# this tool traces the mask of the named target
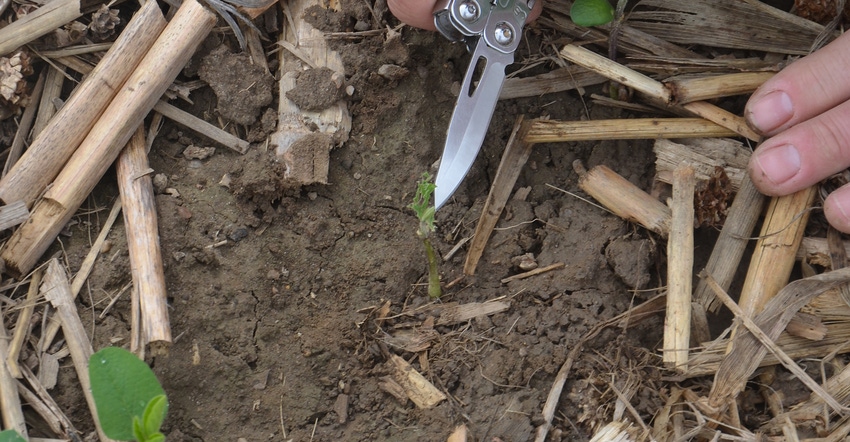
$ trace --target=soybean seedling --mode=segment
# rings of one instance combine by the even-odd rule
[[[426,252],[429,266],[428,293],[431,298],[435,299],[441,297],[441,290],[437,256],[429,238],[434,231],[434,220],[436,208],[431,203],[431,198],[436,187],[431,181],[431,177],[426,171],[422,176],[421,180],[417,184],[417,189],[413,201],[409,206],[414,211],[418,218],[419,222],[419,227],[417,231],[417,235],[423,242]]]
[[[168,409],[168,402],[164,391],[158,380],[147,364],[129,351],[115,347],[107,347],[92,355],[89,361],[89,373],[91,380],[91,389],[103,433],[110,438],[123,441],[134,440],[140,442],[163,442],[165,438],[160,429]]]

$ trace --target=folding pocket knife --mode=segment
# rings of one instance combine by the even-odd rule
[[[452,195],[466,176],[479,151],[484,139],[504,82],[505,70],[514,60],[514,54],[522,36],[522,29],[536,0],[441,0],[433,14],[437,29],[448,39],[465,43],[472,55],[448,129],[446,142],[435,184],[435,205],[438,210]]]

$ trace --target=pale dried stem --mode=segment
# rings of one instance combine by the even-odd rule
[[[566,264],[562,262],[558,262],[544,267],[541,267],[525,272],[501,279],[501,284],[506,284],[512,281],[524,279],[539,275],[547,272],[559,269],[565,267]]]
[[[693,277],[694,247],[694,196],[696,181],[693,167],[686,163],[675,169],[673,182],[672,211],[670,234],[667,243],[668,292],[663,344],[663,362],[669,366],[682,371],[687,370],[687,366],[690,342],[691,318],[691,304]]]
[[[49,33],[76,19],[82,15],[81,0],[54,0],[44,4],[33,12],[16,21],[0,30],[0,56],[5,55],[25,44]]]
[[[2,415],[3,427],[6,429],[14,429],[25,438],[27,437],[27,429],[21,405],[20,398],[17,391],[17,382],[10,372],[5,362],[8,358],[9,352],[9,343],[7,334],[3,319],[4,314],[0,314],[0,415]]]
[[[64,431],[67,435],[78,433],[78,431],[67,416],[61,409],[50,394],[28,367],[24,365],[21,367],[23,375],[33,392],[47,408],[53,417],[53,424],[57,424],[61,426]],[[60,430],[59,434],[64,433]]]
[[[7,203],[23,199],[30,208],[37,198],[58,174],[75,150],[86,137],[90,130],[154,42],[165,25],[164,17],[155,2],[149,1],[139,10],[99,64],[77,88],[65,104],[35,139],[21,158],[0,182],[0,201]],[[97,181],[99,177],[87,178]]]
[[[533,144],[524,140],[532,123],[524,120],[521,116],[516,122],[504,152],[480,218],[465,261],[463,270],[466,275],[474,274],[479,260],[509,198],[518,177],[529,157]]]
[[[5,176],[11,168],[20,158],[24,150],[27,139],[37,115],[38,103],[44,90],[46,74],[40,74],[30,97],[30,103],[25,109],[20,119],[16,133],[11,145],[8,156],[2,170],[2,175]]]
[[[20,379],[23,375],[18,362],[19,355],[24,343],[32,328],[31,319],[38,299],[39,289],[43,274],[43,269],[39,268],[34,271],[31,277],[26,299],[20,309],[12,339],[9,345],[8,355],[6,361],[9,370],[13,377]]]
[[[571,62],[575,63],[600,74],[612,80],[634,89],[665,105],[671,106],[676,100],[670,89],[660,82],[600,55],[586,49],[573,45],[566,45],[561,52],[561,56]],[[740,135],[756,141],[761,137],[747,126],[743,118],[734,115],[718,107],[705,102],[692,102],[681,107],[686,110],[728,129]]]
[[[143,345],[150,344],[158,351],[166,350],[172,341],[171,330],[168,317],[167,294],[158,229],[156,204],[147,156],[144,128],[140,126],[117,160],[116,165],[119,189],[121,196],[134,290],[134,296],[138,296],[140,301],[140,314]],[[132,328],[138,328],[139,324],[134,323]]]
[[[678,104],[684,104],[697,101],[709,100],[723,97],[747,94],[751,93],[775,74],[771,72],[746,72],[693,78],[674,78],[663,82],[673,90],[673,94]]]
[[[98,434],[102,441],[112,441],[103,432],[98,418],[96,406],[91,389],[91,383],[88,370],[89,359],[93,353],[91,342],[78,315],[70,285],[64,269],[57,259],[53,258],[48,265],[42,286],[45,298],[56,310],[61,323],[64,336],[70,352],[76,373],[91,414],[94,419]]]
[[[213,140],[241,154],[246,153],[251,144],[193,115],[163,101],[158,101],[153,109],[169,119]]]
[[[46,128],[50,120],[54,117],[58,110],[54,101],[60,98],[65,79],[65,67],[60,67],[56,68],[48,67],[44,90],[42,93],[35,122],[33,123],[32,135],[35,139]]]
[[[737,134],[756,142],[762,139],[761,135],[756,132],[746,123],[745,119],[707,102],[703,101],[698,101],[682,105],[683,108],[692,113],[733,131]]]
[[[605,77],[579,66],[562,67],[533,77],[514,77],[506,79],[499,96],[499,100],[538,96],[549,93],[561,92],[598,84],[608,81]]]
[[[711,179],[714,175],[717,167],[722,167],[729,180],[733,190],[738,191],[746,173],[746,169],[752,152],[737,141],[723,138],[698,138],[692,140],[677,142],[666,139],[657,139],[654,144],[653,149],[656,156],[656,179],[671,185],[673,172],[682,162],[688,162],[693,166],[698,181],[705,181]]]
[[[665,205],[604,165],[599,165],[585,173],[582,168],[576,168],[580,176],[578,186],[603,206],[625,220],[639,224],[665,238],[669,234],[671,225],[671,210]]]
[[[809,210],[816,194],[816,187],[811,187],[790,195],[772,199],[763,224],[741,293],[739,303],[742,309],[751,316],[761,311],[766,302],[777,294],[788,282],[809,216]]]
[[[705,271],[714,276],[720,287],[724,290],[728,290],[739,267],[751,235],[761,214],[766,198],[756,189],[749,176],[745,174],[731,206],[726,220],[705,267]],[[707,310],[716,311],[719,305],[712,291],[704,280],[699,280],[694,295],[695,302],[702,304]]]
[[[624,119],[573,121],[533,120],[524,141],[528,143],[544,143],[598,140],[642,139],[675,138],[696,138],[737,136],[735,132],[704,119],[698,118],[649,118],[647,119]]]
[[[26,221],[29,217],[30,213],[24,201],[15,201],[0,208],[0,230],[4,230],[18,225]]]
[[[138,127],[215,24],[216,16],[195,0],[185,0],[173,18],[107,108],[57,177],[42,199],[34,208],[31,220],[15,232],[0,255],[7,264],[7,270],[14,274],[23,274],[31,269],[117,157],[124,146]]]
[[[704,274],[704,278],[717,297],[741,322],[751,334],[777,358],[784,367],[790,371],[804,384],[827,404],[835,410],[841,413],[847,410],[819,384],[815,381],[780,348],[769,335],[768,335],[751,319],[750,315],[720,288],[710,275]],[[715,379],[715,384],[723,383],[723,379]]]
[[[56,434],[63,434],[63,429],[59,426],[58,421],[49,408],[42,402],[38,396],[28,389],[20,382],[16,382],[17,392],[26,404],[41,417]],[[30,438],[29,441],[32,441],[36,438]]]
[[[661,83],[645,75],[624,66],[603,56],[581,47],[570,44],[564,47],[560,53],[563,58],[621,84],[646,94],[665,103],[672,103],[674,99],[670,90]]]

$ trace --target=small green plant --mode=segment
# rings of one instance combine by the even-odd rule
[[[10,430],[6,430],[0,431],[0,442],[27,442],[19,433],[14,430],[8,429]]]
[[[423,241],[426,251],[429,267],[429,274],[428,293],[430,297],[435,299],[441,297],[441,289],[437,256],[429,238],[434,231],[434,220],[436,208],[431,203],[431,198],[436,187],[431,181],[431,177],[426,171],[422,176],[421,180],[417,184],[417,189],[413,201],[409,206],[415,213],[419,220],[419,227],[417,231],[417,236]]]
[[[573,22],[577,25],[587,27],[604,25],[614,20],[615,14],[615,10],[611,5],[608,0],[575,0],[570,10],[570,16]]]
[[[89,371],[92,393],[103,432],[110,438],[123,441],[134,440],[140,442],[163,442],[165,438],[160,429],[168,410],[168,402],[164,391],[158,380],[147,364],[129,351],[115,347],[107,347],[92,355],[89,361]]]

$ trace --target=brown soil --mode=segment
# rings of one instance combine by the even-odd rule
[[[455,424],[468,424],[473,440],[529,441],[553,380],[567,353],[594,324],[617,315],[649,295],[631,289],[663,286],[659,263],[664,246],[648,233],[549,185],[581,195],[571,163],[579,159],[589,166],[605,164],[644,189],[651,187],[653,155],[650,142],[610,141],[536,146],[516,186],[529,190],[527,198],[511,200],[475,274],[449,287],[440,301],[427,299],[425,251],[415,234],[418,221],[408,208],[419,177],[438,160],[454,103],[453,84],[461,79],[468,60],[465,50],[432,33],[403,28],[401,45],[381,35],[333,42],[346,60],[345,86],[353,86],[354,94],[346,97],[355,124],[347,142],[331,151],[328,184],[296,188],[284,182],[284,168],[263,141],[273,127],[275,105],[257,94],[244,94],[245,86],[269,88],[267,73],[241,60],[226,62],[228,52],[239,53],[231,37],[216,32],[193,63],[211,87],[192,92],[193,105],[179,106],[213,123],[235,121],[242,136],[257,142],[242,156],[168,122],[149,155],[160,185],[157,201],[175,341],[168,356],[149,360],[169,396],[171,408],[164,428],[169,441],[444,441]],[[634,403],[648,423],[660,404],[656,355],[663,317],[658,317],[627,333],[611,329],[589,343],[564,391],[550,440],[582,440],[610,416],[614,396],[606,373],[616,369],[645,382]],[[570,120],[629,117],[617,111],[586,103],[572,92],[499,102],[479,158],[451,201],[437,213],[436,248],[443,257],[473,232],[512,126],[519,115]],[[111,250],[101,255],[81,300],[81,317],[91,328],[94,348],[128,343],[130,303],[125,296],[101,319],[102,310],[131,277],[124,231],[120,224],[110,233]],[[420,330],[429,313],[400,314],[428,304],[481,302],[498,298],[510,301],[510,310],[457,325],[436,327],[427,351],[417,355],[394,346],[391,337]],[[398,400],[380,388],[381,378],[390,373],[388,354],[403,356],[449,398],[428,411]],[[72,272],[77,270],[104,213],[118,193],[108,177],[62,239],[62,251]],[[364,22],[375,30],[397,21],[379,8],[374,17],[362,2],[348,1],[334,17],[314,18],[333,31],[348,31]],[[62,367],[56,398],[82,431],[93,430],[72,366]],[[530,253],[540,266],[563,262],[565,267],[531,278],[503,284],[501,279],[520,272],[517,257]],[[297,98],[312,103],[340,97],[329,76],[315,75],[303,78],[319,95],[312,102],[308,88],[298,89]],[[462,276],[464,248],[439,265],[444,284]],[[517,57],[521,60],[532,51],[552,52],[543,42],[544,34],[532,28]],[[206,159],[188,159],[182,154],[189,145],[218,147]],[[379,307],[390,302],[389,320],[376,321]],[[377,73],[387,63],[398,67],[383,77]]]

